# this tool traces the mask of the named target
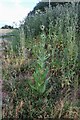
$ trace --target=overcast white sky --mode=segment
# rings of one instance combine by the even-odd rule
[[[33,9],[35,6],[40,0],[0,0],[0,27],[1,27],[6,24],[11,25],[13,25],[13,22],[16,22],[18,25],[20,20],[21,22],[27,15],[32,9],[33,11]]]

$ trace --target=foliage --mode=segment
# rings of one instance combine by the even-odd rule
[[[61,3],[61,5],[59,5],[60,3],[59,4],[55,3],[51,3],[52,7],[48,8],[47,5],[44,5],[49,3],[47,3],[39,2],[41,3],[37,3],[44,6],[45,6],[44,9],[44,10],[40,10],[42,9],[38,8],[38,6],[34,8],[33,13],[35,14],[30,14],[25,18],[23,26],[24,26],[24,30],[26,37],[35,37],[35,36],[40,34],[41,33],[40,26],[40,25],[44,25],[45,27],[46,34],[48,34],[49,30],[49,23],[52,22],[53,22],[53,27],[56,23],[56,18],[60,18],[61,14],[65,15],[64,14],[66,11],[67,8],[69,11],[72,11],[73,7],[72,9],[72,4],[70,3]],[[79,8],[78,10],[78,5],[79,4],[75,3],[75,6],[72,14],[76,12],[78,15]],[[43,7],[41,8],[43,9]],[[55,6],[57,7],[54,7]],[[71,12],[70,13],[71,15]]]
[[[45,44],[45,38],[42,38],[42,39],[38,47],[39,47],[39,52],[38,50],[37,57],[36,65],[35,69],[34,67],[35,71],[33,74],[34,83],[33,86],[31,82],[29,82],[29,86],[30,85],[32,90],[35,94],[39,94],[40,95],[44,93],[46,89],[46,86],[48,82],[49,78],[47,78],[48,70],[47,66],[45,66],[45,61],[47,60],[48,56],[44,48]]]
[[[8,25],[4,25],[6,26],[1,27],[1,29],[13,29],[13,26]]]
[[[80,87],[79,64],[79,50],[78,39],[79,35],[76,30],[77,28],[78,19],[77,12],[77,7],[75,10],[75,4],[72,4],[72,6],[65,5],[64,7],[60,6],[56,6],[58,7],[51,9],[53,8],[46,9],[46,11],[43,15],[43,13],[37,14],[32,17],[29,18],[29,21],[26,22],[25,27],[26,29],[26,23],[30,29],[28,30],[31,30],[26,39],[25,34],[23,26],[20,28],[17,35],[17,30],[15,33],[17,39],[10,43],[7,48],[8,52],[6,52],[6,59],[4,55],[3,62],[3,92],[6,93],[3,100],[3,118],[14,118],[23,119],[28,118],[32,119],[47,118],[51,118],[56,119],[61,118],[68,118],[77,119],[80,117],[79,114],[80,111],[78,106],[79,104],[79,99],[80,99],[77,93],[78,93]],[[34,37],[32,30],[37,27],[35,26],[39,24],[40,33]],[[48,18],[48,29],[46,25],[46,20],[47,16]],[[18,45],[16,50],[14,45],[18,44],[19,41],[19,47]],[[39,19],[40,17],[42,22],[38,23]],[[45,32],[48,31],[47,33]]]

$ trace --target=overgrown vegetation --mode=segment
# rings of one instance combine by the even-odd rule
[[[53,9],[51,8],[46,8],[46,9],[45,13],[40,13],[40,12],[32,16],[30,16],[20,28],[19,32],[15,32],[16,36],[12,41],[8,42],[6,49],[3,53],[4,56],[3,61],[3,119],[6,118],[14,118],[22,119],[29,118],[33,119],[46,118],[52,118],[56,119],[61,118],[65,118],[80,119],[80,84],[80,78],[79,74],[80,74],[79,68],[80,70],[79,53],[79,33],[77,32],[78,24],[78,16],[77,12],[78,12],[77,8],[78,8],[73,2],[69,7],[67,3],[64,7],[60,5]],[[48,24],[47,21],[47,17],[48,19]],[[26,35],[24,34],[27,33]]]

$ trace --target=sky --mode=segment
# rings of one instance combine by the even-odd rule
[[[15,22],[17,26],[21,23],[19,22],[24,20],[24,19],[30,11],[32,11],[35,6],[40,0],[0,0],[0,28],[6,24],[8,25],[15,26]]]

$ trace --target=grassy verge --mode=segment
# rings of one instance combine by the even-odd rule
[[[21,119],[30,118],[34,119],[45,118],[61,119],[63,118],[70,119],[68,118],[74,119],[78,119],[80,118],[79,111],[80,113],[79,93],[80,85],[79,66],[78,68],[79,62],[78,56],[79,52],[79,47],[77,43],[77,33],[76,29],[77,23],[77,14],[73,11],[74,7],[70,12],[66,6],[66,8],[64,14],[61,13],[59,18],[56,19],[56,23],[54,26],[53,21],[51,21],[49,27],[49,31],[46,35],[45,26],[43,25],[40,26],[41,32],[41,34],[36,37],[37,38],[31,37],[26,39],[25,36],[23,28],[22,29],[21,27],[19,31],[14,31],[15,37],[16,35],[15,39],[8,44],[6,50],[4,50],[3,59],[3,118],[17,118]]]

